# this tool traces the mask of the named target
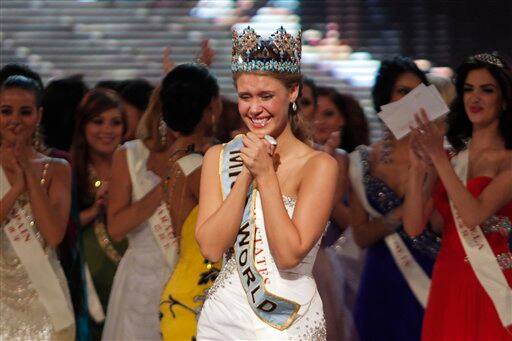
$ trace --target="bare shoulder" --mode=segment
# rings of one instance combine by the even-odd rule
[[[127,157],[127,147],[124,145],[123,145],[117,149],[114,153],[113,158],[113,166],[117,164],[122,161],[125,161]]]
[[[51,157],[53,158],[48,158],[46,159],[50,166],[57,170],[64,171],[66,171],[71,168],[70,164],[69,163],[66,159],[60,158],[55,158]]]
[[[503,172],[511,172],[512,170],[512,150],[506,150],[502,152],[497,156],[498,160],[500,173]]]
[[[69,186],[71,182],[71,167],[68,161],[64,159],[60,158],[47,158],[41,159],[43,171],[41,175],[41,178],[49,179],[51,184],[60,184],[65,186]],[[48,165],[47,172],[48,170],[48,175],[45,175],[45,165]],[[52,187],[54,185],[49,185]]]
[[[221,151],[224,147],[224,145],[222,144],[218,144],[209,148],[206,152],[204,158],[214,158],[219,156]]]
[[[304,174],[307,174],[311,172],[337,171],[338,167],[338,163],[336,159],[332,156],[327,153],[320,151],[312,151],[309,156],[304,166]]]
[[[49,174],[52,178],[56,178],[69,177],[71,173],[71,166],[68,161],[62,158],[50,157],[45,156],[38,160],[42,165],[43,168],[46,163],[48,166]]]
[[[220,154],[224,147],[223,143],[218,145],[215,145],[209,148],[206,152],[204,156],[203,163],[204,166],[209,165],[213,163],[214,164],[218,163],[219,158]]]

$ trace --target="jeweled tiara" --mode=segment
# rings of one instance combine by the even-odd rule
[[[255,32],[251,27],[246,27],[240,33],[234,28],[232,34],[233,45],[232,50],[232,72],[253,72],[260,71],[282,73],[300,73],[301,46],[302,44],[300,31],[295,37],[288,33],[282,26],[266,40]]]
[[[480,62],[484,63],[491,64],[500,68],[504,68],[504,64],[503,63],[500,59],[493,55],[488,53],[481,53],[483,54],[478,54],[473,56],[474,59]]]

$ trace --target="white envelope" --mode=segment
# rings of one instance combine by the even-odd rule
[[[410,131],[409,125],[417,126],[413,114],[419,113],[421,108],[425,110],[430,121],[433,121],[449,112],[449,109],[434,85],[426,86],[422,83],[408,94],[398,101],[381,106],[382,111],[377,114],[379,116],[397,139],[405,137]]]

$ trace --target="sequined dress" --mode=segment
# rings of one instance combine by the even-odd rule
[[[368,248],[354,308],[354,320],[360,340],[420,340],[424,310],[413,293],[398,267],[391,253],[384,240],[380,240]],[[370,174],[369,151],[366,147],[360,146],[353,153],[360,153],[362,174],[366,197],[373,209],[384,215],[402,204],[403,200],[386,183]],[[434,255],[439,242],[433,235],[427,234],[422,236],[416,240],[411,240],[399,229],[400,236],[414,258],[426,274],[430,276],[434,262]]]
[[[321,299],[317,291],[307,306],[299,312],[299,316],[290,327],[281,331],[266,324],[255,314],[249,304],[238,273],[235,258],[232,256],[228,258],[214,284],[209,291],[198,321],[198,340],[269,340],[273,339],[284,340],[326,340],[326,328]],[[279,276],[297,279],[297,285],[289,285],[290,290],[301,291],[301,281],[313,281],[312,270],[320,242],[318,242],[298,266],[288,270],[278,270],[272,258],[267,263],[267,268],[279,272]],[[292,216],[295,205],[295,199],[283,197],[288,214]],[[269,247],[265,239],[264,240],[265,247]]]
[[[0,257],[0,340],[75,340],[75,324],[58,332],[54,330],[49,314],[39,299],[38,293],[32,286],[28,275],[23,265],[14,250],[5,233],[4,228],[7,221],[1,224],[0,234],[1,238]],[[65,276],[54,249],[45,245],[43,238],[35,227],[28,227],[34,230],[37,239],[42,246],[65,294],[71,312],[72,310],[71,300]]]
[[[433,196],[435,207],[444,219],[443,236],[443,242],[434,268],[430,295],[425,315],[422,336],[422,340],[512,340],[512,335],[508,333],[501,324],[496,311],[489,297],[478,280],[468,261],[455,226],[446,191],[443,185],[439,182],[434,190]],[[508,239],[512,232],[512,202],[510,202],[484,223],[480,225],[485,236],[496,256],[510,287],[512,287],[512,255]],[[491,183],[491,178],[482,176],[468,180],[467,189],[476,197]]]

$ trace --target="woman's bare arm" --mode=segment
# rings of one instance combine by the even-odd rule
[[[258,179],[258,186],[261,197],[265,227],[271,252],[278,268],[287,269],[297,266],[307,254],[322,235],[331,212],[338,174],[338,166],[336,161],[326,153],[319,153],[309,159],[302,170],[302,179],[292,220],[290,218],[283,203],[276,172],[269,172]]]
[[[219,176],[219,159],[222,145],[218,145],[209,149],[206,154],[203,163],[200,187],[199,206],[198,217],[196,225],[195,235],[202,253],[204,257],[213,262],[219,261],[224,253],[233,245],[240,226],[245,205],[248,189],[252,181],[252,177],[244,167],[242,171],[239,175],[229,195],[223,201]]]
[[[119,149],[114,154],[112,166],[112,178],[109,185],[109,193],[107,209],[107,213],[108,231],[113,240],[118,241],[122,240],[128,233],[148,219],[153,214],[164,198],[164,189],[161,183],[157,185],[138,201],[133,203],[131,202],[132,190],[131,181],[127,161],[125,149]]]
[[[71,204],[71,170],[69,165],[65,160],[53,159],[49,166],[49,172],[52,176],[48,178],[49,183],[48,194],[41,184],[41,180],[39,175],[35,173],[30,166],[25,170],[28,192],[32,210],[39,231],[45,240],[50,246],[55,247],[61,242],[65,234],[68,221]]]

